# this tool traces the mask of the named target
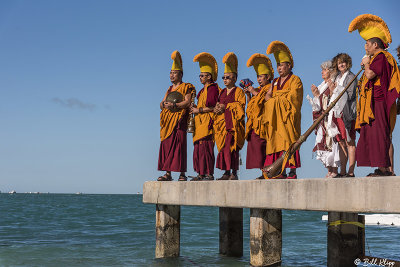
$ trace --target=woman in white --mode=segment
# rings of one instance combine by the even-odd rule
[[[356,134],[355,130],[356,108],[356,92],[357,80],[356,78],[346,91],[347,100],[343,109],[342,117],[338,119],[338,126],[342,134],[341,153],[341,160],[340,175],[343,177],[354,177],[355,159],[355,153],[356,149],[355,144]],[[335,83],[339,92],[339,93],[351,82],[355,75],[350,70],[352,66],[352,59],[347,53],[340,53],[332,59],[333,68],[337,75],[335,79]],[[346,171],[347,159],[349,162],[349,169],[347,173]]]
[[[338,173],[338,168],[341,162],[340,157],[340,148],[342,139],[342,135],[338,126],[337,125],[337,120],[342,117],[343,108],[347,101],[347,97],[345,94],[335,106],[318,126],[316,130],[316,137],[315,146],[313,150],[316,154],[316,158],[320,160],[328,170],[326,177],[329,178],[341,177]],[[314,120],[318,118],[327,108],[331,102],[336,99],[340,92],[332,78],[333,78],[332,61],[326,61],[321,64],[321,71],[323,82],[318,87],[313,84],[311,90],[314,97],[306,96],[312,106]]]

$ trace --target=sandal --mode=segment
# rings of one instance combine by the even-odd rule
[[[166,173],[165,175],[158,177],[157,181],[171,181],[173,180],[171,175]]]
[[[184,175],[180,175],[178,181],[187,181],[187,177]]]
[[[214,176],[212,175],[205,175],[205,178],[204,176],[203,180],[210,181],[214,180]]]
[[[191,181],[201,181],[205,178],[203,176],[199,175],[195,176],[188,176],[193,179],[189,180]]]
[[[230,176],[230,175],[224,174],[225,175],[221,175],[223,176],[217,179],[218,180],[229,180]]]
[[[374,173],[371,173],[366,176],[369,177],[376,177],[387,176],[391,176],[394,174],[391,172],[387,171],[383,172],[379,169],[375,169]]]

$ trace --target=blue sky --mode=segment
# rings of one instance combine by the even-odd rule
[[[399,13],[400,5],[398,1],[284,1],[238,1],[37,1],[0,1],[0,191],[35,192],[140,193],[145,180],[153,180],[161,174],[157,169],[159,142],[159,103],[169,85],[170,53],[178,49],[183,56],[184,81],[193,83],[200,90],[198,63],[192,63],[193,56],[204,51],[214,55],[223,70],[222,57],[229,51],[235,52],[239,60],[239,79],[249,78],[256,82],[255,70],[246,67],[246,61],[254,53],[264,53],[270,41],[279,40],[285,42],[291,50],[294,58],[294,73],[302,78],[305,96],[310,93],[310,86],[321,82],[320,63],[344,51],[353,58],[353,72],[357,72],[364,52],[364,42],[357,32],[348,33],[347,28],[352,19],[360,14],[371,13],[382,17],[389,26],[393,41],[389,51],[394,54],[394,50],[400,43]],[[302,166],[298,171],[300,178],[323,177],[326,173],[320,162],[311,158],[315,137],[311,136],[301,148]],[[304,99],[302,111],[302,133],[312,124],[311,108]],[[399,125],[394,133],[396,172],[400,173]],[[188,134],[188,174],[193,175],[192,160],[192,138]],[[247,170],[241,165],[240,179],[254,179],[259,171]],[[371,172],[370,168],[356,168],[356,175],[361,176]],[[246,146],[241,153],[245,163]],[[223,86],[220,71],[218,83]]]

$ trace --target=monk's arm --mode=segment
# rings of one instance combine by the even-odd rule
[[[164,104],[166,104],[165,100],[166,98],[166,94],[163,99],[160,103],[160,108],[161,110],[167,106]]]
[[[369,64],[364,64],[365,69],[364,72],[365,76],[370,80],[376,77],[375,71],[374,73],[370,68],[370,64],[368,63]]]
[[[189,93],[190,94],[186,94],[184,100],[176,104],[177,107],[183,109],[188,108],[190,106],[191,102],[191,94]]]

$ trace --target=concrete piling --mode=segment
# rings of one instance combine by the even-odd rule
[[[180,206],[174,205],[166,205],[156,204],[156,245],[155,254],[156,258],[179,257],[180,249]]]
[[[356,213],[334,212],[328,212],[328,229],[327,234],[328,238],[327,243],[328,243],[327,250],[327,266],[330,267],[354,266],[354,260],[363,256],[364,254],[364,240],[365,240],[363,228],[356,224],[360,222],[365,226],[364,221],[364,217],[360,216]]]
[[[250,264],[253,266],[279,266],[281,262],[282,252],[282,210],[266,209],[262,209],[250,208]]]
[[[239,257],[243,256],[243,208],[219,208],[219,253],[228,256],[232,256]]]

